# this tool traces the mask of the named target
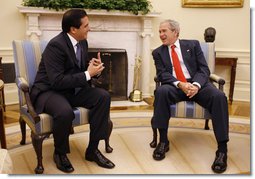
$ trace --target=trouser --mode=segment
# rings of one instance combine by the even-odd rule
[[[155,92],[154,109],[154,114],[152,124],[152,128],[167,129],[169,124],[169,120],[171,116],[170,105],[183,101],[189,100],[194,101],[209,111],[212,117],[212,123],[215,136],[218,143],[229,140],[229,121],[228,108],[227,99],[224,93],[213,86],[212,84],[208,82],[203,86],[193,98],[189,99],[184,92],[172,85],[165,84],[158,87]]]

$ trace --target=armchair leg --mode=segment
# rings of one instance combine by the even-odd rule
[[[25,145],[26,141],[26,124],[24,120],[23,120],[21,116],[20,115],[19,122],[21,130],[22,138],[20,142],[21,145]]]
[[[107,153],[111,153],[113,150],[114,149],[110,146],[109,141],[113,126],[113,124],[111,120],[110,119],[109,117],[108,124],[108,130],[109,128],[107,139],[105,139],[105,149]]]
[[[36,174],[42,174],[44,172],[44,168],[42,162],[42,145],[43,141],[47,136],[48,138],[50,134],[48,134],[41,136],[37,135],[32,132],[31,133],[32,143],[37,156],[37,166],[34,171],[35,171]]]
[[[209,130],[210,129],[209,126],[209,119],[207,119],[205,120],[205,124],[204,128],[205,130]]]
[[[152,127],[153,135],[153,139],[151,143],[150,144],[151,149],[152,148],[156,148],[157,144],[157,129]],[[151,127],[152,125],[153,117],[151,120]]]

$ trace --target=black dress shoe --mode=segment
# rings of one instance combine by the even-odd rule
[[[157,146],[153,153],[153,158],[156,160],[161,160],[165,158],[165,153],[169,151],[169,142],[166,143],[160,142]]]
[[[100,166],[104,168],[108,168],[110,169],[115,167],[115,164],[108,159],[97,149],[93,152],[89,153],[86,150],[85,159],[89,161],[93,161],[97,163]]]
[[[55,152],[53,156],[54,162],[55,162],[58,169],[64,172],[69,173],[74,171],[74,169],[72,165],[66,155],[55,154]]]
[[[221,152],[217,151],[216,154],[216,156],[214,162],[211,167],[214,172],[217,173],[222,173],[226,170],[227,166],[227,153],[225,152]]]

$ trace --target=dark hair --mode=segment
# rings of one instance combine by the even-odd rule
[[[87,14],[85,10],[81,9],[73,9],[66,11],[63,16],[62,21],[62,28],[63,32],[69,32],[71,27],[79,28],[81,25],[81,19],[86,16],[87,16]]]

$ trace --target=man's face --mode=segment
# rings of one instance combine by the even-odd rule
[[[170,45],[174,44],[178,37],[178,35],[176,31],[174,31],[170,30],[170,26],[169,23],[165,22],[165,23],[160,24],[159,31],[159,35],[161,40],[164,45]]]
[[[82,40],[87,39],[88,33],[89,30],[90,32],[89,21],[89,20],[87,16],[85,16],[85,17],[81,19],[81,24],[80,28],[76,29],[75,28],[75,32],[74,34],[77,41],[78,41]]]

